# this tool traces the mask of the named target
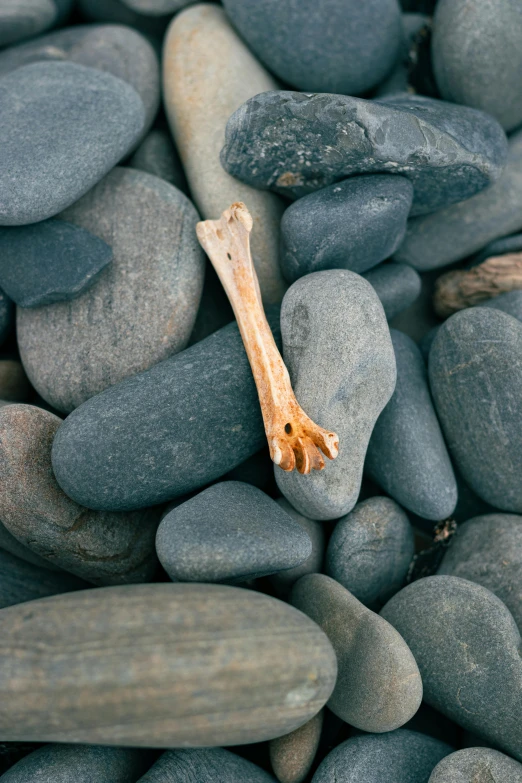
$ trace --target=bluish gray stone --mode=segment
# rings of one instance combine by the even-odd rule
[[[272,783],[276,783],[275,778],[251,762],[223,748],[207,748],[203,749],[182,749],[165,752],[143,777],[139,779],[139,783],[218,783]]]
[[[40,567],[17,557],[9,552],[0,549],[0,609],[32,600],[76,590],[88,589],[91,585],[79,578],[63,571],[52,571],[44,567]]]
[[[50,27],[58,20],[58,8],[54,0],[6,0],[2,0],[0,7],[0,47],[6,46],[27,38],[37,35]]]
[[[474,747],[458,751],[447,756],[435,767],[429,779],[429,783],[496,783],[522,783],[522,765],[513,759],[495,750],[481,747]]]
[[[454,473],[430,394],[426,367],[420,351],[410,337],[392,328],[391,335],[397,366],[397,381],[394,393],[375,424],[368,447],[365,464],[365,469],[369,476],[401,505],[421,517],[436,521],[444,520],[451,515],[457,502],[457,488]]]
[[[522,290],[515,290],[500,295],[480,303],[476,307],[484,307],[502,311],[522,322]]]
[[[0,345],[7,338],[13,327],[15,318],[15,311],[14,304],[5,293],[0,288]]]
[[[159,16],[175,13],[184,7],[194,2],[194,0],[122,0],[123,4],[132,10],[147,16]]]
[[[308,558],[301,564],[293,568],[279,572],[271,576],[269,581],[274,588],[278,596],[287,599],[290,590],[297,580],[307,574],[321,572],[325,553],[325,533],[324,526],[321,522],[309,519],[296,511],[286,499],[282,497],[276,501],[281,508],[299,524],[309,537],[312,545],[312,550]]]
[[[129,161],[129,167],[150,173],[165,180],[188,195],[188,186],[180,159],[169,132],[162,129],[153,129],[148,134],[137,149]]]
[[[412,13],[402,13],[401,18],[403,31],[402,38],[402,43],[399,56],[393,69],[385,80],[380,83],[375,93],[375,97],[383,97],[407,92],[410,85],[410,73],[412,66],[417,64],[419,55],[419,45],[430,33],[431,18],[424,13],[414,12]]]
[[[204,582],[239,582],[271,574],[301,565],[311,555],[312,545],[306,532],[270,497],[251,485],[236,481],[227,481],[215,484],[171,511],[163,519],[157,531],[156,548],[160,562],[173,581]]]
[[[337,522],[328,544],[325,572],[341,584],[368,608],[378,611],[388,599],[404,586],[409,568],[414,554],[414,534],[408,518],[399,505],[389,498],[376,496],[357,504],[351,512]]]
[[[506,136],[496,120],[477,110],[419,96],[394,96],[383,101],[369,101],[344,95],[308,94],[285,91],[273,91],[254,96],[234,113],[227,124],[225,144],[221,154],[222,164],[231,175],[254,187],[273,190],[293,198],[299,198],[354,174],[391,173],[408,177],[414,186],[413,214],[424,214],[471,197],[497,180],[505,165],[507,150]]]
[[[0,190],[2,197],[0,204],[0,225],[22,225],[43,220],[56,214],[76,201],[93,186],[127,153],[139,136],[145,120],[144,106],[137,92],[122,80],[100,71],[71,63],[48,62],[24,66],[0,78]]]
[[[488,243],[473,259],[473,265],[477,265],[494,256],[501,256],[510,253],[518,253],[522,252],[522,233],[512,235],[499,238]]]
[[[388,175],[358,176],[339,182],[300,199],[286,209],[281,222],[281,265],[286,278],[290,283],[306,274],[327,269],[343,268],[361,274],[392,255],[403,240],[413,197],[413,189],[410,181],[405,178]]]
[[[106,22],[134,28],[154,42],[159,52],[161,51],[161,43],[167,27],[172,18],[172,13],[152,16],[133,10],[121,0],[78,0],[78,5],[85,19],[96,22]]]
[[[511,316],[493,308],[475,307],[458,312],[443,324],[437,334],[430,351],[429,366],[430,385],[437,413],[451,453],[464,479],[481,499],[504,511],[522,512],[522,420],[520,416],[520,406],[522,402],[522,323]]]
[[[388,321],[394,319],[397,315],[411,306],[420,295],[422,282],[419,275],[410,265],[390,262],[378,266],[362,275],[374,288],[382,304]]]

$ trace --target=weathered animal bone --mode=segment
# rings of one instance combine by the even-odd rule
[[[271,457],[274,463],[287,472],[296,468],[301,474],[308,474],[311,469],[322,470],[325,464],[321,451],[331,460],[338,455],[338,436],[321,428],[310,419],[298,404],[291,386],[289,374],[277,347],[264,312],[258,281],[250,253],[250,234],[253,223],[251,215],[243,203],[236,203],[222,213],[220,220],[199,222],[196,231],[200,243],[208,255],[224,287],[234,311],[256,383]]]

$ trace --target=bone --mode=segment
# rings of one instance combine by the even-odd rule
[[[220,220],[198,222],[196,229],[199,242],[209,257],[221,281],[233,308],[251,367],[258,392],[266,434],[273,462],[286,472],[296,469],[302,474],[308,474],[312,469],[321,470],[325,467],[323,454],[331,460],[338,456],[339,440],[337,435],[322,428],[313,422],[299,405],[292,389],[289,374],[277,347],[264,312],[259,286],[250,251],[250,235],[253,223],[251,215],[243,203],[236,203],[222,213]]]

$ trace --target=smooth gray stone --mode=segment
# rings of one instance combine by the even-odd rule
[[[152,129],[144,139],[131,158],[128,165],[133,168],[147,172],[167,181],[188,195],[188,185],[178,153],[168,132],[161,129]]]
[[[480,109],[495,117],[507,131],[512,130],[522,123],[522,84],[520,78],[522,67],[522,50],[520,46],[522,35],[522,8],[518,0],[491,0],[471,4],[465,0],[438,0],[433,21],[433,30],[431,46],[433,69],[437,85],[441,94],[445,99]]]
[[[0,48],[27,38],[37,35],[50,27],[58,20],[58,9],[54,0],[2,0],[0,7]]]
[[[139,136],[143,127],[145,115],[142,99],[131,86],[108,73],[67,62],[49,62],[27,65],[0,78],[0,190],[3,195],[0,205],[0,225],[21,225],[37,222],[55,215],[76,201],[99,181],[127,153]]]
[[[520,721],[520,702],[522,694],[522,661],[520,655],[521,637],[513,617],[505,605],[487,589],[475,583],[452,576],[435,576],[417,580],[395,595],[383,608],[381,615],[395,627],[408,643],[421,672],[425,701],[463,727],[476,733],[497,745],[518,759],[522,759],[522,725]]]
[[[391,335],[397,366],[397,381],[394,393],[375,424],[368,447],[365,464],[365,470],[372,480],[406,509],[426,519],[440,521],[450,516],[454,510],[458,495],[456,482],[450,459],[429,391],[427,370],[420,350],[408,336],[392,328]]]
[[[272,190],[293,198],[299,198],[355,174],[390,173],[407,176],[415,187],[412,214],[424,214],[471,197],[497,180],[501,174],[506,161],[507,145],[505,134],[496,120],[477,110],[419,96],[395,96],[384,101],[369,101],[344,95],[308,94],[285,91],[272,91],[251,98],[232,115],[227,124],[225,143],[221,156],[223,166],[233,176],[254,187]]]
[[[41,568],[46,568],[52,571],[61,571],[62,569],[42,557],[23,544],[0,522],[0,549],[5,551],[29,563],[37,566]]]
[[[440,274],[439,272],[427,272],[420,274],[421,282],[421,288],[420,293],[411,306],[402,311],[390,321],[391,327],[403,332],[413,339],[415,343],[419,343],[428,331],[434,326],[440,324],[440,319],[437,317],[433,308],[433,302],[434,290],[436,281]]]
[[[266,441],[256,387],[237,325],[230,324],[183,352],[164,361],[147,371],[126,380],[87,401],[68,417],[58,432],[53,445],[53,466],[59,483],[69,496],[89,507],[114,510],[138,508],[166,501],[204,486],[223,475],[260,449]],[[270,319],[272,329],[277,337],[278,311]]]
[[[52,571],[47,568],[37,566],[19,558],[9,552],[0,549],[0,609],[32,600],[76,590],[86,589],[92,586],[81,579],[63,571]]]
[[[14,304],[5,293],[0,288],[0,345],[6,339],[14,326],[15,316],[15,311]]]
[[[510,291],[480,303],[475,306],[490,308],[504,312],[522,322],[522,290],[516,290],[514,291]]]
[[[139,783],[218,783],[272,783],[276,783],[275,778],[251,762],[223,748],[207,748],[203,749],[182,749],[166,751],[143,777],[139,779]]]
[[[437,571],[438,574],[456,576],[479,584],[493,592],[509,609],[518,626],[522,631],[522,517],[511,514],[494,513],[473,518],[460,525]]]
[[[413,188],[410,181],[405,178],[388,175],[371,175],[351,178],[325,188],[300,199],[286,209],[281,222],[281,266],[287,281],[293,282],[304,275],[312,272],[336,268],[347,269],[361,274],[392,255],[403,240],[413,197]]]
[[[429,779],[429,783],[497,783],[522,783],[522,765],[513,759],[493,749],[476,747],[457,751],[447,756],[435,767]]]
[[[522,420],[519,414],[522,401],[522,322],[494,308],[474,307],[456,313],[441,326],[430,349],[429,372],[431,389],[438,417],[451,453],[464,479],[481,499],[504,511],[522,512]]]
[[[25,369],[38,393],[57,410],[69,412],[89,398],[127,377],[142,371],[185,348],[194,324],[203,284],[204,254],[197,241],[195,231],[198,215],[192,203],[179,191],[167,182],[141,171],[117,167],[82,199],[60,216],[105,240],[112,247],[113,261],[95,286],[74,300],[29,310],[19,308],[17,322],[19,347]]]
[[[215,484],[173,510],[163,518],[157,531],[156,548],[160,562],[173,581],[196,582],[239,582],[268,575],[301,565],[311,554],[312,544],[306,532],[270,497],[251,485],[236,481],[227,481]]]
[[[497,182],[483,192],[459,204],[450,206],[430,215],[409,220],[405,239],[394,256],[394,260],[406,263],[421,271],[437,269],[467,257],[478,251],[491,241],[522,229],[522,130],[510,136],[506,165]]]
[[[312,550],[308,558],[301,564],[293,568],[271,575],[270,582],[275,589],[277,595],[286,599],[293,585],[298,579],[307,574],[321,572],[325,551],[325,536],[324,525],[320,522],[309,519],[296,511],[286,499],[282,497],[275,500],[280,507],[299,524],[309,537],[312,545]]]
[[[366,500],[356,505],[354,509],[336,524],[327,548],[325,572],[352,593],[359,601],[372,610],[379,610],[387,600],[404,586],[406,578],[414,553],[414,534],[408,518],[400,506],[390,498],[377,496]]]
[[[383,306],[388,322],[404,310],[410,307],[420,294],[422,282],[418,272],[408,265],[391,262],[382,264],[362,275],[374,288]]]
[[[95,283],[101,273],[112,259],[112,250],[104,241],[79,227],[61,220],[50,220],[27,226],[0,228],[0,286],[18,306],[30,308],[74,299]]]
[[[315,774],[312,783],[426,783],[433,768],[440,760],[452,752],[453,748],[438,740],[416,732],[402,729],[390,733],[356,736],[342,743],[327,755]]]
[[[472,262],[474,266],[482,263],[489,258],[495,256],[501,256],[510,253],[518,253],[522,252],[522,234],[519,233],[494,240],[486,245],[474,258]]]
[[[395,360],[388,327],[382,306],[372,286],[357,274],[346,270],[327,270],[305,276],[292,285],[284,298],[281,313],[281,325],[285,361],[297,400],[313,421],[339,436],[339,455],[333,462],[327,461],[324,470],[301,476],[297,471],[285,472],[275,466],[276,481],[281,492],[300,513],[312,519],[325,520],[337,518],[351,511],[358,498],[367,446],[376,420],[393,393],[396,377]]]
[[[254,53],[283,81],[305,91],[357,95],[368,91],[385,78],[393,67],[399,54],[402,34],[400,9],[397,0],[365,0],[364,4],[355,0],[321,0],[320,4],[312,0],[281,2],[274,0],[224,0],[224,6],[232,22]]]
[[[327,634],[337,656],[338,672],[337,682],[327,705],[333,713],[352,726],[364,731],[381,733],[391,731],[403,725],[417,712],[422,699],[422,682],[416,662],[406,643],[392,626],[357,600],[352,594],[333,579],[323,574],[311,574],[301,578],[294,586],[290,598],[290,603],[310,617]]]

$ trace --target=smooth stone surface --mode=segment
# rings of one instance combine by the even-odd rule
[[[476,110],[419,96],[397,96],[374,102],[342,95],[308,94],[286,91],[264,93],[250,99],[233,114],[227,124],[225,145],[221,154],[222,164],[229,173],[250,185],[298,198],[355,174],[390,173],[407,177],[414,186],[413,214],[423,214],[469,198],[497,180],[505,165],[507,146],[505,134],[494,119]]]
[[[429,783],[496,783],[522,783],[522,765],[504,754],[492,749],[477,747],[458,751],[449,755],[435,767],[429,779]]]
[[[76,226],[61,220],[50,220],[28,226],[0,228],[0,285],[12,300],[21,307],[35,307],[75,298],[95,283],[99,275],[112,259],[112,250],[103,240]]]
[[[145,116],[143,103],[133,87],[107,73],[68,62],[48,62],[27,65],[0,78],[0,189],[4,195],[0,207],[0,226],[21,225],[37,222],[53,216],[71,205],[98,182],[126,154],[137,139],[143,127]],[[58,134],[61,143],[55,143]]]
[[[387,175],[358,176],[332,185],[299,200],[287,208],[281,222],[281,266],[287,281],[292,282],[306,274],[327,269],[344,268],[361,274],[392,255],[402,242],[406,229],[406,221],[411,208],[413,193],[412,185],[406,178]]]
[[[0,609],[25,602],[45,597],[88,588],[90,585],[77,577],[63,572],[51,571],[28,562],[0,548]]]
[[[2,0],[0,8],[0,47],[7,46],[21,40],[37,35],[50,27],[57,21],[58,9],[54,0]]]
[[[397,382],[393,395],[376,422],[370,439],[365,464],[365,470],[373,481],[405,508],[423,518],[438,521],[445,519],[453,513],[458,497],[457,485],[450,459],[429,391],[427,370],[420,350],[408,336],[392,328],[391,335],[397,366]]]
[[[421,279],[418,273],[413,268],[406,264],[390,262],[390,263],[381,264],[375,268],[368,271],[363,276],[374,288],[383,306],[388,321],[390,321],[413,304],[420,294],[421,290]]]
[[[14,324],[15,314],[14,304],[5,293],[0,288],[0,345],[8,337]]]
[[[312,545],[312,551],[308,558],[300,565],[275,574],[270,578],[270,582],[275,589],[278,597],[287,597],[293,585],[298,579],[307,574],[321,572],[325,551],[325,535],[324,526],[321,522],[309,519],[298,512],[293,507],[285,498],[281,497],[276,500],[279,506],[301,526],[308,536]]]
[[[182,749],[165,752],[143,777],[139,779],[139,783],[218,783],[275,783],[274,778],[269,774],[251,762],[223,748],[206,748],[202,749]]]
[[[429,372],[431,389],[439,420],[451,453],[464,479],[482,500],[503,511],[522,512],[522,486],[520,479],[522,468],[522,422],[519,414],[522,397],[522,322],[494,308],[468,308],[455,314],[442,325],[436,336],[430,351]]]
[[[62,420],[50,412],[28,405],[11,405],[0,409],[0,519],[9,532],[23,544],[45,559],[95,584],[117,584],[146,581],[152,578],[158,565],[154,545],[159,516],[157,510],[144,510],[125,515],[93,512],[79,506],[64,494],[56,482],[51,465],[51,450],[54,436]]]
[[[141,170],[165,180],[188,195],[188,186],[178,153],[168,132],[162,129],[152,129],[137,149],[129,161],[129,167]]]
[[[503,312],[516,318],[517,320],[522,321],[522,291],[518,290],[505,293],[481,303],[476,307],[481,307],[492,308]]]
[[[520,634],[511,613],[500,600],[484,587],[453,576],[434,576],[415,581],[397,594],[386,604],[381,613],[402,635],[410,647],[421,672],[425,701],[464,728],[475,732],[517,758],[522,759],[522,727],[520,721],[520,702],[522,690],[522,661],[520,655]]]
[[[156,548],[160,562],[173,581],[204,582],[235,582],[256,578],[301,565],[311,555],[312,545],[306,532],[276,502],[252,485],[237,481],[227,481],[215,484],[173,510],[163,518],[157,532]]]
[[[310,274],[294,283],[285,296],[281,312],[281,326],[285,361],[298,402],[315,423],[339,435],[339,456],[333,461],[326,460],[325,469],[304,476],[294,471],[290,473],[274,468],[278,488],[298,511],[309,518],[321,520],[335,519],[349,512],[357,502],[368,441],[377,418],[392,395],[396,379],[395,358],[382,305],[371,285],[355,273],[344,270],[329,270]]]
[[[325,572],[341,584],[369,609],[380,609],[387,600],[404,586],[409,567],[414,554],[414,533],[407,516],[398,504],[390,498],[377,496],[366,500],[356,505],[352,511],[337,522],[327,548]]]
[[[291,603],[314,620],[327,634],[336,653],[338,664],[338,678],[328,706],[333,713],[354,727],[369,732],[388,732],[401,726],[413,716],[421,703],[423,686],[416,662],[406,643],[392,626],[363,605],[347,590],[334,580],[322,574],[313,574],[300,578],[292,590]]]
[[[334,686],[337,667],[334,653],[326,636],[317,625],[287,604],[253,591],[217,585],[153,584],[97,589],[53,597],[2,610],[0,616],[0,730],[3,740],[79,742],[152,747],[216,746],[260,742],[292,731],[317,714],[329,697]]]
[[[38,566],[40,568],[45,568],[51,571],[61,571],[62,569],[41,557],[23,544],[9,532],[9,531],[0,521],[0,549],[5,551],[28,563]]]
[[[204,219],[216,219],[234,202],[241,201],[248,205],[254,224],[251,240],[252,255],[265,305],[280,302],[286,289],[278,261],[279,224],[284,206],[278,197],[246,186],[228,175],[220,164],[220,152],[225,139],[225,128],[230,115],[249,98],[259,93],[276,89],[276,83],[258,62],[234,31],[223,9],[217,4],[201,3],[188,8],[176,16],[170,26],[164,46],[164,85],[165,107],[194,201]]]
[[[428,779],[433,767],[453,750],[449,745],[426,735],[404,729],[382,735],[356,736],[344,742],[329,753],[318,769],[313,778],[313,783],[428,783]]]
[[[199,218],[191,202],[177,189],[157,177],[127,168],[116,168],[88,194],[64,213],[63,218],[100,237],[112,246],[113,261],[97,284],[73,301],[30,310],[19,308],[17,322],[19,347],[24,366],[34,387],[57,410],[69,412],[86,400],[125,378],[144,370],[186,347],[194,323],[203,285],[204,255],[195,236],[195,226]]]
[[[88,507],[115,510],[138,508],[170,500],[202,487],[220,477],[258,451],[266,442],[257,392],[243,344],[236,324],[230,324],[192,347],[137,376],[132,377],[89,400],[69,416],[60,429],[53,444],[53,466],[58,482],[70,497]],[[278,336],[278,312],[270,320],[273,331]]]
[[[324,0],[319,4],[313,0],[282,2],[275,0],[224,0],[224,6],[232,22],[254,53],[284,82],[304,91],[355,94],[367,92],[384,79],[392,68],[399,54],[402,33],[400,9],[397,0],[368,0],[362,4],[356,1]]]
[[[23,367],[18,360],[11,359],[0,359],[0,400],[5,403],[8,402],[23,402],[27,400],[31,393],[31,388]]]
[[[482,263],[489,258],[495,256],[501,256],[510,253],[518,253],[522,252],[522,234],[519,233],[494,240],[486,245],[473,259],[472,264],[474,266]]]
[[[289,734],[270,741],[269,748],[270,759],[275,775],[280,783],[303,783],[311,769],[317,752],[322,731],[324,711],[321,711],[304,725]]]

